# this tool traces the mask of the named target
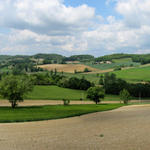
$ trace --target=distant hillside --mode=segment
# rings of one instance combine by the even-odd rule
[[[90,55],[73,55],[69,57],[67,57],[66,56],[65,61],[85,61],[94,60],[94,56]]]
[[[56,59],[55,60],[59,59],[63,59],[64,57],[64,56],[57,54],[44,54],[40,53],[42,54],[38,54],[31,56],[37,59],[43,58],[44,59],[54,59],[52,60]]]
[[[0,55],[0,62],[2,62],[11,58],[12,58],[12,56],[4,55]]]
[[[20,59],[36,59],[44,61],[48,63],[48,64],[53,63],[65,63],[67,61],[72,61],[87,62],[94,61],[96,62],[107,61],[115,62],[120,61],[120,63],[123,59],[126,60],[130,59],[133,62],[141,63],[142,64],[146,64],[150,63],[150,54],[127,54],[121,53],[108,55],[102,56],[95,58],[94,56],[90,55],[73,55],[69,57],[63,56],[64,55],[54,54],[46,54],[38,53],[40,54],[32,55],[33,56],[25,55],[18,55],[14,56],[4,55],[0,55],[0,62],[13,60]]]
[[[102,56],[95,59],[96,62],[105,61],[112,61],[112,63],[114,59],[130,58],[131,58],[133,62],[137,62],[143,64],[145,64],[150,63],[150,54],[125,54],[121,53],[119,54],[115,54]]]
[[[114,59],[129,58],[132,58],[133,54],[125,54],[122,53],[118,54],[113,54],[109,55],[101,56],[95,59],[95,61],[112,61]]]

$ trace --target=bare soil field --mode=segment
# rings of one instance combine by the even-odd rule
[[[56,120],[44,121],[34,122],[20,123],[4,124],[0,124],[0,149],[3,150],[150,150],[150,127],[149,129],[150,122],[150,105],[138,105],[136,106],[126,106],[112,111],[102,112],[85,115],[78,117]]]
[[[74,73],[75,70],[79,72],[83,72],[85,68],[88,68],[90,71],[95,72],[100,70],[81,64],[47,64],[45,65],[39,65],[38,67],[48,70],[53,70],[57,69],[58,72],[63,72],[61,71],[68,73]]]

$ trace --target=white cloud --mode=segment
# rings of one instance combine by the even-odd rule
[[[95,9],[87,6],[88,5],[83,5],[76,7],[66,6],[59,0],[20,0],[9,0],[5,1],[1,1],[1,6],[3,6],[3,9],[0,9],[0,14],[4,14],[0,16],[0,24],[11,28],[20,29],[25,29],[40,33],[52,35],[63,34],[70,34],[84,30],[86,30],[90,25],[93,18],[95,14]]]
[[[143,1],[137,0],[109,0],[109,5],[111,1],[116,2],[116,10],[123,18],[118,19],[110,14],[110,16],[104,18],[100,15],[95,15],[95,9],[86,5],[82,5],[77,7],[65,6],[62,0],[6,0],[4,1],[0,0],[0,13],[4,14],[0,16],[0,26],[6,27],[12,30],[9,34],[0,34],[0,53],[21,54],[30,54],[42,52],[49,53],[63,53],[67,54],[80,53],[88,53],[96,55],[94,56],[102,55],[108,53],[119,52],[123,52],[144,53],[149,52],[150,46],[150,22],[149,18],[150,12],[150,0],[144,0]]]
[[[116,9],[122,16],[123,14],[124,20],[127,26],[135,28],[135,27],[139,28],[143,25],[150,25],[150,19],[149,21],[150,11],[150,1],[148,0],[118,0],[118,2],[116,6]]]
[[[146,49],[142,50],[144,49],[140,49],[136,51],[135,54],[145,54],[150,53],[150,49]]]

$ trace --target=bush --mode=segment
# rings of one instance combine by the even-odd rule
[[[85,67],[84,72],[92,72],[87,68],[86,69]]]
[[[128,104],[128,102],[131,98],[130,93],[125,89],[123,89],[120,93],[120,99],[123,100],[124,104]]]
[[[122,70],[121,69],[121,67],[117,67],[113,70],[116,71]]]
[[[63,103],[66,107],[67,106],[70,104],[70,100],[64,99],[63,98]]]

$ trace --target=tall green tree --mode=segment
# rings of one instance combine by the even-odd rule
[[[27,94],[27,93],[32,91],[33,87],[33,83],[32,82],[28,76],[19,76],[10,75],[3,77],[0,83],[0,94],[3,98],[8,99],[11,104],[12,108],[15,108],[17,106],[18,102],[23,101],[24,99],[25,94]]]
[[[120,93],[120,99],[123,100],[124,104],[128,104],[128,103],[131,98],[130,93],[125,89],[123,89]]]
[[[97,105],[101,100],[102,99],[103,99],[105,95],[105,92],[103,88],[101,87],[90,87],[87,91],[87,99],[88,97],[91,101],[92,99]]]
[[[102,85],[104,85],[104,77],[105,76],[101,75],[99,80],[99,84]]]

